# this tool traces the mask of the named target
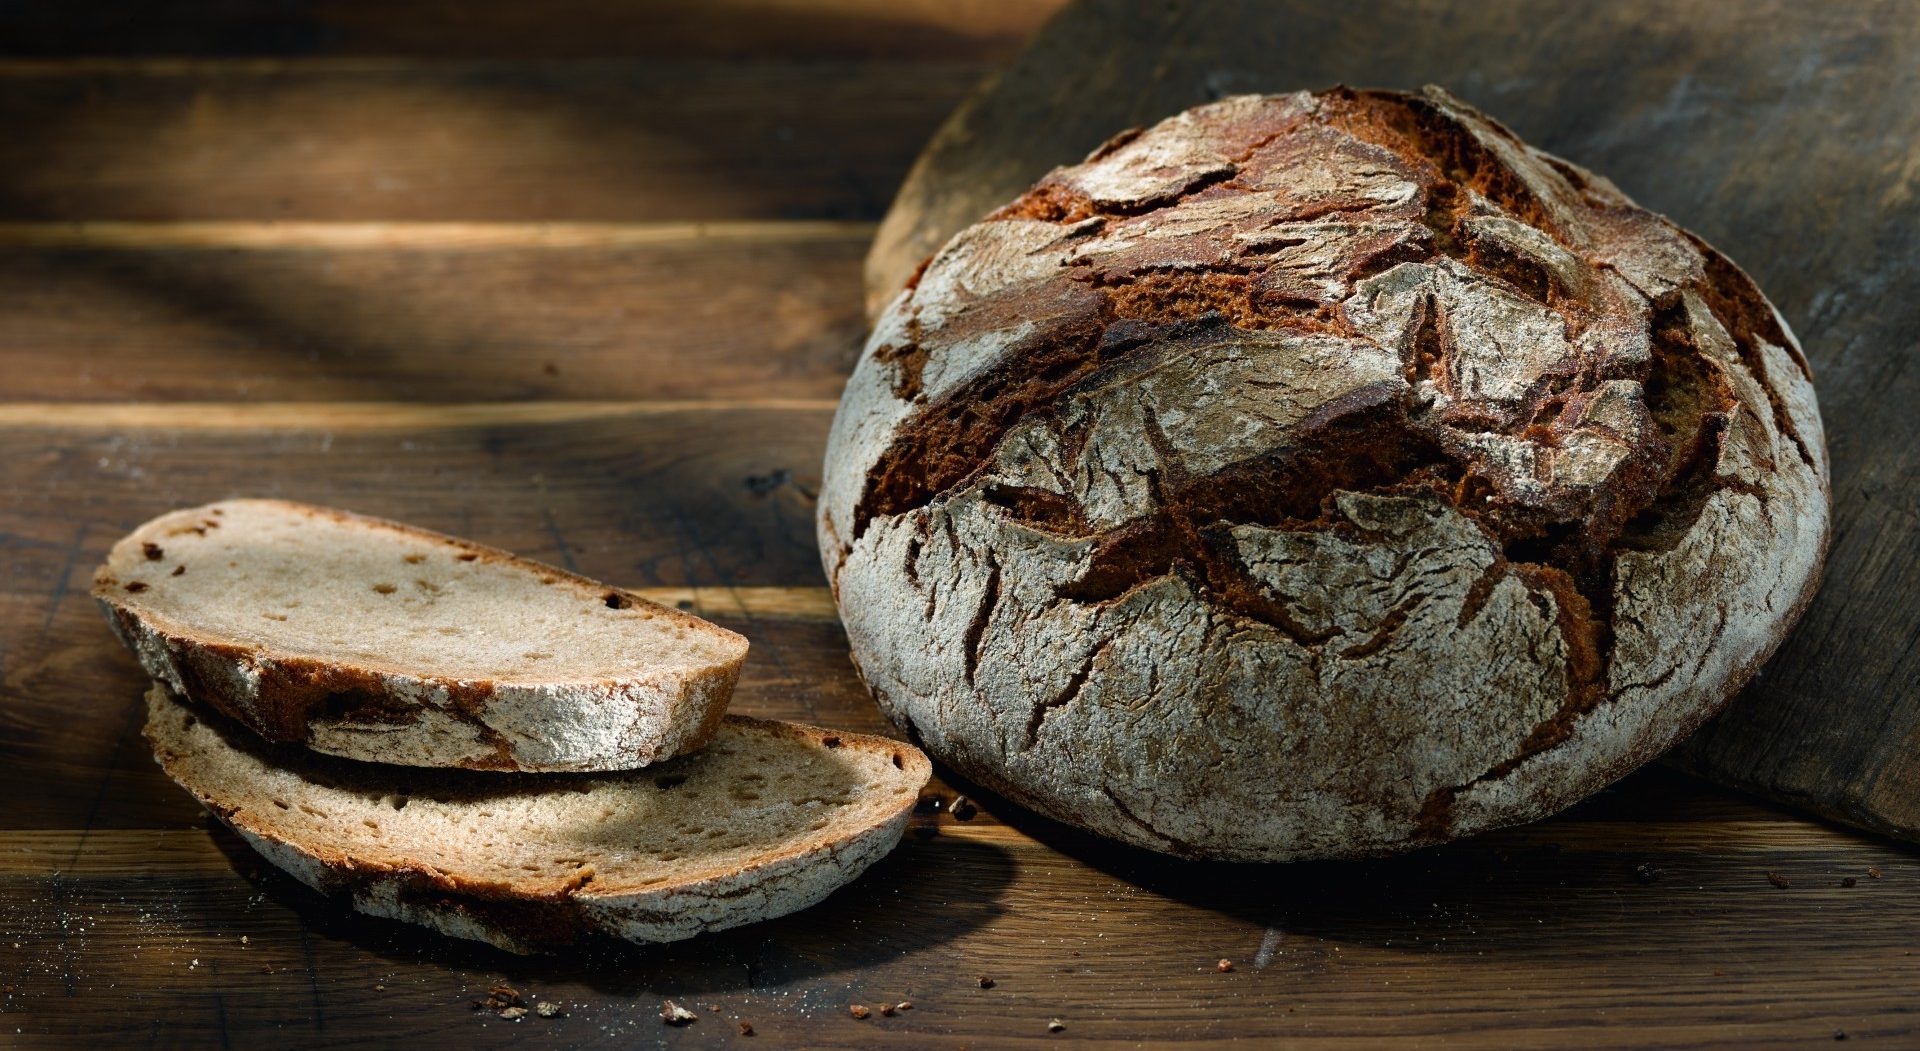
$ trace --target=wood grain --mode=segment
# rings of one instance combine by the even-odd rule
[[[0,387],[8,399],[160,400],[405,400],[835,398],[860,343],[859,262],[872,228],[868,223],[691,224],[255,223],[24,224],[0,226],[0,324],[16,357]]]
[[[1059,5],[1060,0],[645,0],[618,4],[595,0],[547,0],[535,6],[514,0],[468,0],[456,6],[331,0],[272,5],[233,0],[194,3],[107,0],[86,4],[8,5],[0,8],[0,55],[77,55],[352,55],[550,59],[614,57],[736,60],[758,58],[888,58],[906,54],[927,58],[995,59],[1007,56]]]
[[[1436,0],[1384,0],[1363,5],[1092,1],[1068,7],[1008,69],[953,115],[921,156],[882,226],[866,265],[870,311],[889,298],[932,248],[1057,164],[1069,162],[1114,133],[1227,93],[1319,88],[1335,82],[1406,88],[1437,82],[1498,117],[1531,142],[1609,176],[1637,200],[1700,233],[1751,272],[1797,330],[1811,359],[1833,459],[1833,538],[1824,588],[1797,631],[1737,705],[1680,751],[1679,760],[1721,781],[1874,830],[1920,840],[1920,552],[1920,500],[1905,480],[1920,476],[1920,370],[1920,107],[1920,20],[1896,0],[1806,5],[1774,0],[1743,4],[1625,2],[1545,8],[1515,0],[1461,7]]]
[[[1903,853],[1815,831],[1697,848],[1639,844],[1648,827],[1574,817],[1390,862],[1264,870],[1256,880],[1231,867],[1183,865],[1078,840],[1052,829],[922,816],[921,831],[853,888],[797,916],[654,950],[600,947],[567,960],[526,962],[340,911],[258,863],[226,833],[191,826],[158,832],[51,832],[7,840],[0,887],[38,884],[58,867],[59,899],[13,899],[10,1021],[36,1033],[179,1043],[270,1030],[300,1046],[355,1040],[555,1041],[579,1046],[734,1045],[735,1019],[751,1020],[757,1035],[740,1046],[1042,1046],[1053,1018],[1074,1045],[1136,1046],[1145,1032],[1162,1044],[1217,1046],[1250,1038],[1310,1046],[1375,1046],[1396,1039],[1446,1046],[1561,1047],[1749,1047],[1832,1040],[1834,1032],[1895,1045],[1913,1035],[1912,1007],[1883,993],[1920,980],[1920,967],[1899,930],[1869,924],[1844,942],[1827,936],[1835,925],[1920,907],[1920,874]],[[497,981],[565,1007],[564,1018],[509,1023],[467,1006]],[[654,1016],[665,997],[691,1004],[702,1018],[685,1032],[666,1031]],[[846,1005],[912,1000],[909,1012],[855,1022]]]
[[[11,61],[0,68],[0,220],[503,220],[654,221],[877,218],[919,144],[982,73],[980,63],[903,60],[725,63],[595,60],[537,63],[467,60],[426,63],[380,58],[315,58],[302,60]]]

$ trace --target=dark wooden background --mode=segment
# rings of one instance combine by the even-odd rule
[[[1190,865],[1095,842],[987,800],[969,821],[930,806],[965,788],[939,782],[902,849],[849,889],[803,915],[658,949],[598,946],[563,960],[526,960],[343,912],[264,866],[162,777],[138,736],[141,677],[85,596],[89,574],[115,537],[165,508],[244,493],[323,501],[459,533],[682,602],[754,637],[739,709],[869,731],[886,729],[854,679],[813,552],[811,501],[832,404],[863,334],[861,262],[879,219],[921,145],[986,72],[1013,56],[1050,7],[1018,0],[880,0],[414,5],[330,2],[139,4],[0,5],[0,801],[0,1046],[972,1046],[1222,1044],[1258,1037],[1300,1046],[1717,1047],[1920,1043],[1920,854],[1653,769],[1552,821],[1392,861],[1275,867]],[[565,1007],[562,1018],[507,1021],[468,1006],[498,982]],[[700,1012],[694,1025],[670,1031],[656,1017],[667,996]],[[856,1021],[846,1007],[905,1001],[913,1010]]]

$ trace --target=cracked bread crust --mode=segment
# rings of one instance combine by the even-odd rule
[[[829,442],[819,522],[822,551],[858,667],[884,710],[927,748],[965,774],[1053,817],[1138,845],[1185,856],[1269,860],[1385,854],[1539,817],[1567,806],[1663,751],[1721,707],[1770,655],[1813,595],[1828,538],[1828,460],[1807,364],[1786,324],[1743,272],[1695,236],[1636,206],[1607,181],[1537,150],[1437,88],[1417,94],[1341,90],[1230,98],[1119,137],[951,240],[883,314],[848,385]]]

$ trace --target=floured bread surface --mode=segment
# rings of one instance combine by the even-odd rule
[[[769,721],[728,717],[705,749],[643,771],[601,774],[496,775],[346,762],[264,742],[212,714],[202,716],[157,685],[149,694],[147,735],[164,770],[277,866],[322,892],[350,899],[355,908],[522,952],[549,950],[595,932],[640,942],[665,942],[789,913],[816,903],[896,846],[931,765],[922,752],[900,742]]]
[[[717,726],[747,649],[745,638],[703,620],[561,570],[452,538],[373,518],[275,500],[234,500],[161,516],[119,542],[95,578],[94,593],[151,675],[187,696],[212,706],[277,741],[301,741],[324,752],[372,761],[507,770],[630,769],[699,747]]]
[[[1813,594],[1828,538],[1828,457],[1809,370],[1791,331],[1745,273],[1697,237],[1636,206],[1606,180],[1537,150],[1449,94],[1338,90],[1224,99],[1117,138],[952,239],[884,312],[848,385],[830,436],[820,503],[820,546],[854,654],[880,704],[927,749],[965,774],[1055,818],[1177,855],[1262,860],[1373,854],[1428,844],[1559,810],[1660,752],[1713,713],[1773,651]]]

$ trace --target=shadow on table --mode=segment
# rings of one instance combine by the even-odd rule
[[[820,904],[793,915],[665,945],[641,946],[609,939],[592,940],[573,951],[553,957],[521,957],[481,943],[456,940],[415,926],[351,912],[269,865],[226,827],[210,820],[212,838],[236,869],[272,900],[297,914],[298,920],[317,937],[340,940],[395,964],[428,964],[449,969],[501,972],[510,982],[579,982],[602,993],[624,995],[693,989],[705,996],[783,986],[821,976],[856,971],[947,943],[993,921],[1003,910],[1000,897],[1013,880],[1014,862],[1004,849],[954,837],[907,836],[901,846],[854,882]]]
[[[1407,854],[1367,860],[1259,864],[1188,861],[1107,840],[1031,813],[942,769],[941,776],[989,815],[1082,864],[1176,903],[1268,928],[1261,955],[1301,950],[1313,942],[1355,945],[1412,953],[1537,955],[1551,957],[1643,943],[1651,930],[1672,944],[1714,944],[1731,925],[1764,929],[1778,921],[1777,910],[1805,910],[1771,881],[1776,867],[1832,864],[1832,846],[1818,843],[1818,833],[1797,848],[1756,829],[1809,827],[1760,803],[1711,788],[1673,770],[1653,766],[1553,818]],[[1913,848],[1836,829],[1859,842],[1862,860],[1882,851],[1892,861]],[[1838,872],[1832,881],[1798,884],[1801,894],[1838,886]]]

